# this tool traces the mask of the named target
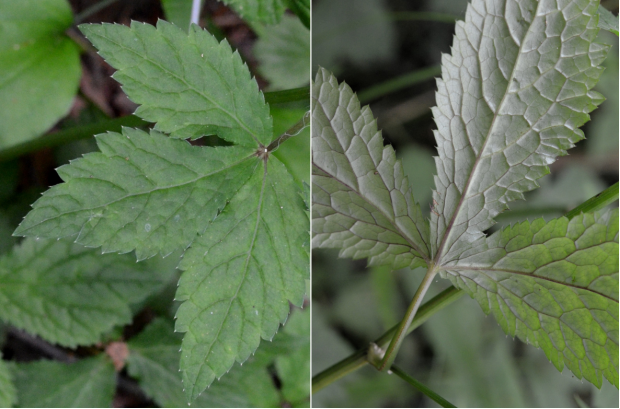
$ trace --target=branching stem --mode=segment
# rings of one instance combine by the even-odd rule
[[[367,358],[368,347],[359,350],[351,355],[314,376],[312,380],[312,393],[315,393],[337,380],[354,371],[370,363]],[[406,334],[410,333],[429,319],[433,314],[456,301],[465,293],[463,291],[451,286],[421,306],[408,329]],[[398,328],[398,325],[393,327],[373,342],[380,348],[386,348],[390,342]]]
[[[397,329],[393,337],[380,365],[377,369],[381,371],[386,371],[391,367],[404,339],[407,334],[407,330],[411,324],[420,306],[424,296],[428,290],[433,279],[437,273],[435,265],[431,263],[423,280],[416,292],[413,299],[408,308],[403,319]]]

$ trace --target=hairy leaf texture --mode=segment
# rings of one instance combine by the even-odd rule
[[[65,183],[56,186],[45,192],[15,232],[18,235],[36,235],[40,237],[74,237],[77,243],[91,247],[102,247],[103,252],[125,253],[135,249],[138,260],[187,248],[198,233],[202,233],[225,205],[227,200],[242,186],[259,164],[253,149],[239,146],[208,148],[191,146],[187,141],[171,139],[157,132],[146,133],[140,130],[125,128],[122,133],[109,133],[96,136],[100,152],[90,153],[58,169],[59,174]]]
[[[195,25],[190,26],[189,36],[179,28],[163,20],[159,20],[156,28],[148,24],[132,22],[131,27],[115,24],[81,25],[80,29],[95,46],[110,65],[117,69],[113,77],[123,85],[123,89],[131,100],[140,105],[135,114],[148,121],[156,122],[155,129],[167,133],[176,138],[197,138],[204,135],[214,135],[239,145],[254,146],[260,144],[267,145],[272,139],[272,119],[269,113],[269,108],[256,82],[251,80],[249,71],[237,52],[233,52],[225,39],[220,43],[206,31]]]
[[[106,355],[99,355],[98,357],[86,358],[70,364],[53,361],[42,360],[40,361],[14,364],[15,383],[17,387],[19,407],[30,408],[38,407],[43,408],[57,407],[62,408],[111,407],[115,390],[115,374],[113,365]]]
[[[98,252],[66,241],[27,239],[11,252],[0,257],[0,318],[5,321],[51,342],[70,347],[93,344],[101,340],[101,336],[115,326],[130,323],[132,316],[130,305],[139,302],[160,288],[167,279],[148,263],[136,263],[132,256],[118,255],[102,255]]]
[[[618,208],[604,213],[582,214],[570,220],[564,217],[546,222],[542,219],[518,224],[491,235],[459,254],[458,258],[441,267],[441,275],[476,299],[486,313],[493,313],[505,332],[542,349],[560,372],[565,365],[579,378],[584,377],[600,389],[603,375],[618,388],[618,265],[619,261],[618,230]]]
[[[437,105],[432,111],[439,130],[435,132],[438,149],[436,187],[433,197],[436,204],[431,219],[433,256],[439,262],[448,262],[461,243],[471,243],[493,224],[493,217],[507,208],[507,202],[523,198],[523,192],[537,188],[537,179],[548,173],[548,165],[584,136],[579,127],[589,120],[589,114],[603,99],[601,95],[591,90],[604,69],[599,66],[607,54],[608,46],[594,42],[598,29],[597,1],[474,0],[468,7],[465,22],[457,22],[451,54],[442,57],[442,78],[438,80]]]
[[[346,84],[338,84],[337,79],[324,69],[320,69],[312,88],[313,204],[313,247],[341,248],[341,257],[369,258],[370,264],[389,264],[395,269],[423,264],[431,256],[427,244],[429,236],[428,223],[423,217],[419,205],[415,202],[407,180],[391,146],[383,146],[383,139],[369,108],[361,108],[357,97]]]

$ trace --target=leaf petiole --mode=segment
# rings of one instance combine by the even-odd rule
[[[298,135],[305,127],[309,126],[310,112],[311,111],[307,111],[299,121],[290,128],[284,133],[270,143],[266,148],[268,152],[276,151],[280,144],[284,142],[291,137]]]
[[[619,183],[617,182],[602,192],[589,199],[569,212],[565,215],[569,220],[578,215],[582,213],[586,213],[595,211],[603,208],[613,202],[618,200],[619,194]]]
[[[408,308],[404,317],[391,340],[390,344],[380,365],[377,369],[381,371],[386,371],[391,367],[401,346],[405,336],[407,335],[407,330],[411,324],[431,283],[437,272],[435,265],[431,263],[423,280],[416,292],[413,299]]]
[[[369,349],[366,347],[358,350],[353,354],[328,368],[313,377],[312,382],[312,393],[315,393],[337,380],[369,363],[367,355]],[[451,286],[434,297],[425,303],[419,308],[418,312],[407,330],[407,334],[412,332],[430,318],[434,314],[438,311],[458,300],[465,292],[452,286]],[[399,326],[394,326],[380,337],[373,342],[380,348],[386,348]]]
[[[310,98],[310,91],[308,86],[303,87],[279,91],[267,92],[264,93],[265,102],[269,104],[274,104],[294,102],[308,102]]]

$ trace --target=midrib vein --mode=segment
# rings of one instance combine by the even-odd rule
[[[510,77],[507,82],[506,90],[495,112],[484,142],[476,156],[476,158],[466,183],[465,187],[440,243],[438,250],[435,256],[435,261],[436,265],[441,265],[443,256],[450,251],[452,247],[458,240],[452,240],[452,230],[455,221],[459,215],[462,206],[465,200],[469,199],[470,189],[479,164],[486,147],[490,140],[496,125],[496,121],[508,95],[510,86],[514,78],[519,61],[522,56],[522,49],[538,15],[538,8],[542,2],[539,2],[533,19],[528,28],[527,32],[523,37],[519,48],[518,55],[515,61]],[[448,241],[451,246],[444,252],[444,248]],[[481,74],[480,86],[482,87],[482,76]],[[483,28],[483,37],[486,24]],[[476,56],[479,57],[479,49]],[[507,27],[508,23],[504,17]],[[484,93],[482,97],[484,100]]]
[[[225,322],[226,322],[233,303],[237,298],[240,290],[244,283],[247,277],[248,266],[250,261],[261,219],[261,213],[263,198],[267,177],[267,163],[265,160],[264,167],[263,177],[259,199],[256,211],[256,221],[250,245],[248,249],[246,259],[243,268],[243,276],[236,290],[234,295],[230,298],[228,306],[219,327],[213,340],[209,345],[207,356],[211,353],[214,344],[218,340]],[[199,374],[206,363],[206,361],[201,362],[198,372]]]

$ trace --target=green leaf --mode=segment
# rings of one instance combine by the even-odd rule
[[[599,22],[599,28],[609,31],[613,33],[617,36],[619,35],[619,23],[618,16],[613,15],[612,13],[602,6],[598,6]]]
[[[419,205],[414,201],[408,181],[403,172],[402,164],[396,159],[393,148],[383,145],[382,137],[376,126],[376,122],[368,106],[361,109],[358,99],[345,83],[338,85],[336,78],[325,70],[320,68],[313,86],[312,95],[313,198],[313,247],[341,248],[340,257],[369,258],[370,265],[387,264],[395,269],[420,265],[429,257],[428,238],[428,222],[423,218]]]
[[[71,26],[73,17],[70,5],[66,0],[27,0],[17,1],[1,0],[0,5],[0,107],[0,149],[18,144],[41,135],[68,112],[73,102],[81,74],[78,46],[63,33]]]
[[[2,360],[2,354],[0,351],[0,407],[8,408],[13,406],[17,401],[17,394],[15,386],[13,382],[13,377],[11,373],[9,368],[4,360]]]
[[[306,28],[310,30],[311,26],[311,11],[310,0],[284,0],[289,9],[294,12]]]
[[[295,311],[283,331],[274,338],[273,342],[258,350],[255,356],[250,357],[243,366],[234,366],[226,376],[214,383],[192,403],[192,407],[271,407],[280,405],[280,397],[269,373],[266,368],[276,360],[289,358],[303,351],[309,351],[309,312]],[[178,369],[179,349],[182,340],[173,333],[172,325],[163,319],[156,319],[139,335],[128,342],[130,353],[127,362],[129,374],[136,379],[147,394],[163,407],[183,407],[187,402],[183,390],[183,386]],[[305,375],[305,387],[309,385],[309,369],[289,380],[299,380]],[[301,366],[309,366],[309,355],[305,361],[296,361]],[[287,389],[288,379],[282,389]],[[309,398],[307,392],[304,398]]]
[[[278,25],[266,27],[255,45],[254,52],[260,64],[259,68],[262,76],[270,82],[270,89],[289,89],[303,86],[309,83],[310,69],[310,34],[308,29],[296,18],[292,16],[285,16]]]
[[[266,164],[262,173],[255,173],[239,191],[205,233],[196,239],[185,255],[179,267],[185,271],[180,281],[176,297],[180,301],[185,301],[177,311],[176,331],[186,332],[181,359],[184,383],[189,398],[193,399],[216,378],[228,371],[235,361],[244,362],[258,346],[260,338],[271,339],[280,324],[286,320],[289,312],[289,300],[296,305],[302,305],[308,268],[307,254],[303,246],[307,236],[307,219],[304,213],[302,199],[296,192],[294,182],[281,163],[274,159]]]
[[[579,379],[583,377],[600,388],[604,376],[618,388],[618,209],[604,213],[581,214],[570,220],[564,217],[547,222],[542,219],[518,224],[498,232],[461,252],[455,260],[441,267],[440,274],[476,299],[486,314],[492,312],[505,332],[542,349],[560,372],[566,365]]]
[[[591,90],[604,70],[599,66],[608,52],[609,46],[593,42],[597,34],[597,1],[582,0],[561,4],[559,9],[551,2],[529,0],[518,3],[495,0],[487,2],[476,2],[468,7],[465,22],[458,22],[451,55],[444,55],[442,61],[442,79],[438,80],[437,106],[432,110],[438,129],[435,133],[438,149],[436,187],[433,197],[435,205],[431,217],[431,241],[434,257],[438,264],[452,260],[455,251],[479,238],[494,223],[493,218],[507,208],[507,202],[523,198],[523,192],[539,187],[536,180],[549,172],[548,165],[585,136],[579,127],[590,119],[588,113],[605,99],[598,93]]]
[[[287,401],[293,404],[309,404],[310,388],[310,317],[309,308],[304,311],[296,311],[291,317],[283,331],[283,335],[289,335],[290,338],[301,341],[299,345],[292,351],[287,354],[277,354],[275,360],[275,365],[279,378],[282,383],[282,394]]]
[[[132,316],[130,305],[139,302],[158,289],[165,281],[162,274],[148,264],[136,264],[132,256],[102,255],[96,251],[64,241],[27,239],[11,252],[0,257],[0,319],[54,343],[69,347],[92,344],[101,340],[101,335],[116,326],[130,323]]]
[[[189,35],[170,23],[159,20],[156,27],[133,21],[130,27],[115,24],[81,25],[80,28],[85,35],[99,50],[108,63],[118,70],[113,77],[122,84],[129,98],[140,106],[135,114],[148,121],[157,122],[155,129],[166,133],[175,138],[197,138],[204,135],[214,135],[236,144],[247,146],[266,145],[272,140],[272,121],[262,93],[237,52],[233,52],[225,39],[220,43],[206,31],[195,25],[191,27]]]
[[[173,333],[173,325],[162,319],[156,319],[142,333],[128,342],[129,354],[127,365],[129,375],[137,379],[142,389],[159,405],[163,407],[184,407],[187,403],[178,369],[179,351],[181,344],[181,339]],[[242,383],[245,377],[254,378],[257,383],[264,384],[266,379],[271,385],[272,391],[269,395],[277,395],[275,388],[266,371],[254,370],[249,371],[245,368],[233,368],[230,373],[219,382],[215,383],[192,403],[192,407],[245,407],[254,406],[255,402],[250,399],[253,394],[251,390],[252,386],[247,382]],[[271,403],[277,405],[277,400]]]
[[[125,253],[135,249],[138,261],[158,254],[167,255],[178,249],[185,249],[195,238],[197,233],[203,233],[210,223],[260,164],[252,148],[236,146],[211,148],[190,146],[186,141],[171,139],[157,132],[146,133],[135,129],[124,128],[122,133],[109,133],[96,136],[101,153],[91,153],[58,169],[59,174],[65,183],[54,187],[44,193],[15,232],[16,235],[34,235],[45,238],[72,237],[77,243],[91,247],[102,247],[103,252],[116,252]]]
[[[310,175],[310,127],[308,126],[274,150],[274,155],[286,166],[288,170],[299,184],[308,183]],[[274,130],[276,135],[283,134],[299,121],[306,114],[307,110],[293,109],[281,109],[272,107],[271,111],[274,119]]]
[[[104,354],[97,357],[82,359],[74,363],[68,364],[44,360],[35,362],[14,364],[14,374],[18,395],[18,407],[31,408],[35,407],[46,408],[57,407],[62,408],[79,407],[111,407],[116,385],[114,367]]]
[[[158,121],[155,127],[179,139],[214,134],[236,145],[216,148],[192,146],[185,141],[169,138],[154,130],[150,135],[138,130],[124,129],[122,134],[111,133],[97,137],[101,153],[92,153],[58,170],[66,183],[53,187],[37,202],[15,233],[45,237],[71,237],[81,244],[103,248],[104,252],[128,252],[135,249],[138,260],[160,253],[164,255],[189,247],[180,266],[183,271],[176,299],[184,301],[178,312],[177,330],[185,333],[181,366],[187,397],[191,402],[215,379],[226,373],[235,361],[243,362],[256,350],[261,338],[271,339],[278,327],[288,316],[290,301],[298,305],[302,302],[308,273],[308,219],[296,184],[285,168],[266,147],[273,138],[273,121],[261,92],[237,52],[233,53],[226,42],[219,43],[205,31],[193,25],[189,35],[161,20],[156,27],[134,22],[131,27],[107,24],[81,26],[84,32],[118,71],[116,75],[131,99],[142,105],[136,113],[147,120]]]
[[[279,22],[285,9],[282,0],[221,0],[232,8],[245,20],[252,23],[275,24]]]

